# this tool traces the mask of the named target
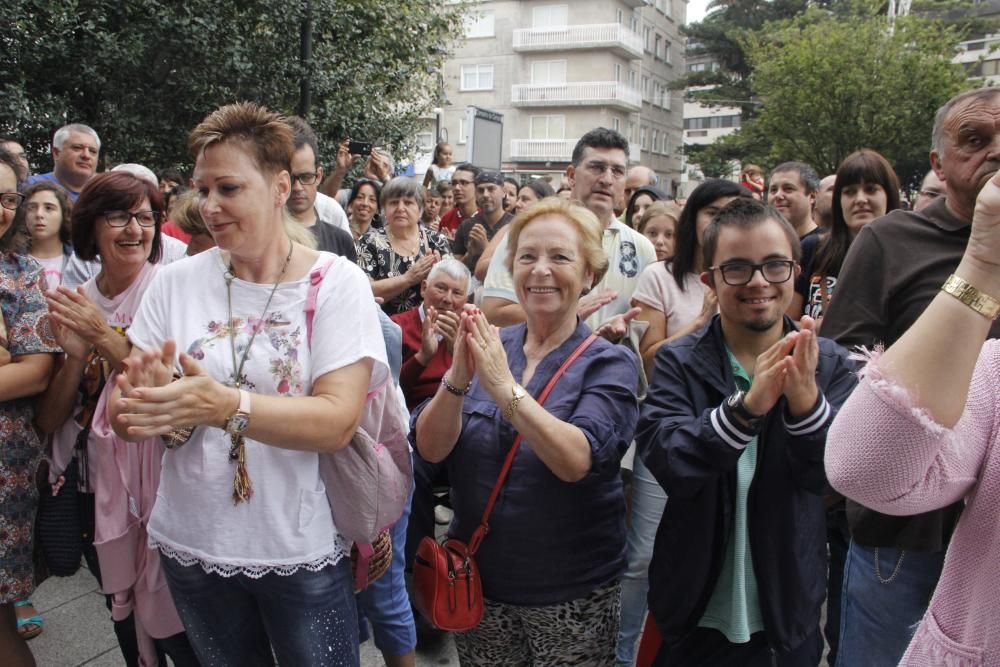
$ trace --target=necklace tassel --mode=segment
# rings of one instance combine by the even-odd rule
[[[245,444],[240,441],[237,466],[233,484],[233,497],[234,505],[238,505],[242,502],[248,502],[251,498],[253,494],[252,482],[249,476],[246,464],[245,455]]]

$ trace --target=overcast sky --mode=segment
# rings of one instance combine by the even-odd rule
[[[686,17],[687,23],[697,22],[703,18],[710,0],[690,0],[687,6],[687,13]]]

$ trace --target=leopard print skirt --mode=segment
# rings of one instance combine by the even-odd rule
[[[597,589],[585,597],[559,604],[539,607],[512,605],[486,600],[484,618],[474,630],[454,634],[461,666],[467,667],[606,667],[614,665],[620,610],[620,583]]]

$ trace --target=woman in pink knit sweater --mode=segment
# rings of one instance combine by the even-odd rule
[[[955,273],[908,332],[881,356],[875,355],[866,368],[863,381],[842,408],[829,432],[826,453],[827,474],[835,489],[866,506],[888,514],[910,515],[933,510],[965,498],[966,506],[952,539],[939,583],[928,610],[900,664],[907,666],[942,665],[968,667],[1000,664],[1000,441],[1000,340],[985,341],[990,325],[1000,308],[1000,172],[979,191],[968,248]]]

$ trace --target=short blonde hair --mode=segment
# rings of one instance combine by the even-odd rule
[[[657,201],[650,205],[643,213],[635,227],[638,232],[642,233],[649,221],[658,217],[666,217],[672,219],[676,227],[679,221],[682,209],[679,205],[672,201]]]
[[[505,266],[509,272],[513,273],[514,258],[520,234],[527,225],[541,217],[552,215],[560,217],[573,224],[578,231],[582,255],[586,269],[594,275],[592,286],[598,284],[607,271],[609,262],[603,247],[604,227],[592,212],[579,204],[553,195],[544,199],[527,208],[514,218],[510,225],[507,242],[507,255],[505,259]]]
[[[291,158],[294,152],[294,132],[283,116],[251,101],[222,106],[209,114],[190,133],[188,139],[189,154],[195,162],[210,146],[230,142],[238,143],[252,158],[258,170],[270,176],[283,171],[291,172]]]
[[[189,156],[195,161],[211,146],[229,142],[239,145],[251,158],[256,168],[269,179],[283,171],[291,173],[291,159],[294,152],[294,132],[286,117],[271,111],[265,107],[251,102],[242,102],[221,107],[210,114],[190,132],[188,139]],[[291,241],[315,249],[318,245],[312,232],[293,219],[287,211],[283,209],[283,227]]]
[[[178,196],[174,199],[169,212],[170,220],[176,224],[184,233],[193,236],[200,234],[208,234],[209,232],[199,210],[199,193],[194,190],[190,190]]]

